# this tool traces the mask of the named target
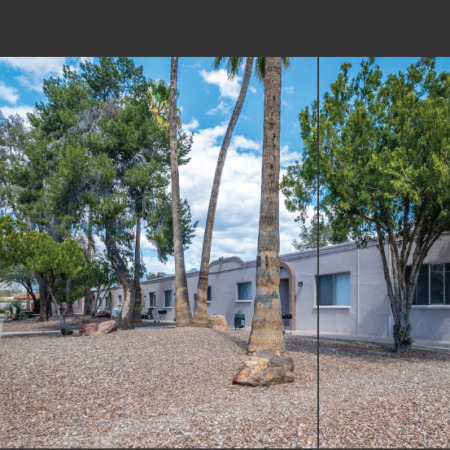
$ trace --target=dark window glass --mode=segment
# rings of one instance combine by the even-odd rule
[[[245,283],[238,283],[238,300],[251,300],[251,284],[252,283],[249,282]]]
[[[430,304],[444,304],[444,264],[436,264],[434,265],[430,265]]]
[[[415,302],[412,304],[421,305],[429,305],[429,265],[423,265],[420,269],[416,287]]]
[[[151,292],[150,295],[150,307],[156,307],[156,294],[155,292]]]
[[[446,263],[448,264],[445,264],[445,302],[446,304],[450,304],[450,263]]]
[[[324,276],[319,276],[319,305],[325,306],[328,305],[333,305],[333,275],[328,275]]]
[[[211,286],[208,286],[207,293],[207,301],[211,301]]]
[[[165,291],[165,307],[172,307],[172,291],[168,290],[170,291]]]

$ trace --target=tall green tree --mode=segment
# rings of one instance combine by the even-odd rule
[[[280,121],[281,89],[281,71],[282,61],[281,57],[267,57],[265,65],[264,90],[264,127],[262,167],[260,211],[257,256],[256,263],[256,290],[251,332],[248,344],[248,353],[250,354],[262,349],[275,349],[281,351],[286,350],[282,331],[281,306],[279,290],[280,276],[280,269],[279,252],[280,248],[279,231],[279,182],[280,160]]]
[[[19,264],[40,275],[45,282],[59,318],[61,330],[66,330],[65,315],[62,309],[62,298],[57,298],[56,282],[60,279],[75,278],[85,267],[84,251],[74,239],[68,239],[61,243],[57,242],[48,235],[34,230],[29,232],[25,223],[14,220],[10,215],[0,217],[0,261],[4,269]]]
[[[142,67],[138,67],[128,58],[100,58],[98,63],[82,64],[80,73],[63,73],[63,79],[53,80],[54,87],[45,107],[58,117],[64,117],[69,124],[63,128],[58,120],[48,120],[47,134],[57,135],[59,149],[56,175],[50,179],[49,186],[56,208],[77,228],[83,227],[87,235],[87,259],[90,260],[93,247],[93,234],[99,235],[106,245],[108,257],[125,291],[125,299],[122,311],[122,328],[132,327],[133,315],[135,321],[140,320],[140,291],[139,276],[143,275],[140,244],[141,229],[148,226],[141,221],[147,216],[150,204],[157,197],[166,197],[167,175],[170,162],[169,145],[166,129],[156,120],[150,106],[147,81],[142,75]],[[186,156],[189,151],[192,139],[181,132],[177,137],[180,164],[187,162]],[[90,305],[90,285],[86,283],[85,312]],[[71,109],[67,110],[69,100],[61,103],[60,98],[72,100]]]
[[[410,317],[411,306],[421,266],[430,249],[443,232],[450,229],[450,78],[449,72],[436,72],[434,58],[422,58],[403,71],[384,77],[374,58],[362,61],[359,73],[350,80],[349,74],[350,64],[343,64],[337,79],[324,96],[320,111],[320,165],[321,207],[328,216],[335,238],[347,237],[362,246],[370,239],[377,239],[384,272],[387,291],[394,320],[393,335],[397,352],[409,351],[412,343]],[[300,113],[302,136],[306,150],[301,163],[292,167],[287,176],[286,189],[303,209],[315,198],[316,184],[317,121],[316,104]]]

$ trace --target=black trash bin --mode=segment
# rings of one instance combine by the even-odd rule
[[[285,333],[286,325],[289,327],[290,321],[292,318],[292,314],[284,313],[282,313],[283,327],[283,334]]]
[[[245,314],[244,314],[240,311],[237,313],[235,313],[234,320],[235,331],[238,328],[244,328],[245,324]]]

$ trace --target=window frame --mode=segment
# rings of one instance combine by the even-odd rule
[[[422,264],[421,268],[427,265],[427,284],[426,288],[427,296],[427,303],[418,303],[418,281],[416,284],[414,295],[411,307],[415,309],[450,309],[450,295],[448,299],[446,297],[446,273],[449,272],[450,274],[450,262],[435,262],[431,263]],[[444,275],[442,276],[443,282],[442,287],[443,303],[431,303],[431,266],[443,265],[442,274]],[[410,269],[407,275],[409,277],[411,265],[408,265],[406,269]]]
[[[347,309],[347,310],[351,308],[351,271],[344,271],[344,272],[326,273],[313,276],[315,277],[315,281],[314,303],[313,308],[316,309],[320,307],[320,309]],[[322,305],[318,304],[318,290],[317,288],[320,277],[324,277],[327,276],[332,276],[333,278],[332,286],[333,292],[333,304],[329,305]],[[336,276],[341,275],[349,275],[349,297],[348,301],[349,301],[348,305],[340,305],[336,304]]]
[[[149,307],[152,308],[156,308],[156,292],[149,292]],[[152,299],[154,300],[154,304],[152,306]]]
[[[239,296],[239,286],[242,285],[250,285],[250,297],[253,297],[252,281],[246,281],[244,282],[237,282],[236,285],[236,291],[237,289],[236,296],[236,302],[252,302],[253,299],[252,298],[248,299],[240,299]]]
[[[173,294],[171,289],[167,290],[164,290],[164,308],[166,309],[173,308]],[[170,293],[170,306],[167,306],[166,302],[167,298],[167,293]]]

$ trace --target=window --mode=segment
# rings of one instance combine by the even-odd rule
[[[122,295],[118,295],[118,306],[121,306],[122,304]]]
[[[238,288],[238,300],[251,300],[252,298],[251,286],[251,282],[246,282],[244,283],[239,283],[237,284]]]
[[[211,286],[208,286],[207,293],[207,301],[210,302],[211,302]]]
[[[171,290],[167,290],[166,292],[165,290],[165,302],[164,304],[165,308],[169,308],[172,307],[172,292]]]
[[[154,292],[152,292],[148,295],[150,295],[150,307],[151,307],[155,308],[156,306],[156,293]]]
[[[418,277],[412,304],[415,305],[450,305],[450,263],[444,264],[425,264],[421,266]],[[411,267],[407,265],[406,272],[406,279],[408,280],[411,271]]]
[[[319,306],[350,306],[350,273],[323,275],[319,276]],[[317,282],[317,275],[316,277],[316,284]]]

